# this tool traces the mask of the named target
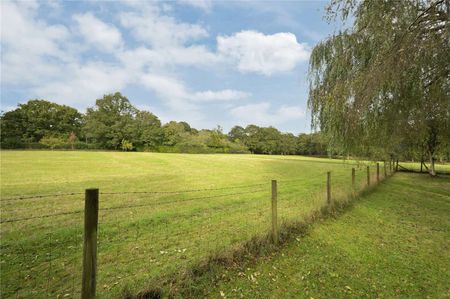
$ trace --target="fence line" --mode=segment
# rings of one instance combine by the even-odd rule
[[[287,193],[279,192],[279,186],[299,181],[305,181],[305,177],[300,179],[272,180],[271,185],[271,209],[258,199],[252,198],[248,200],[234,199],[233,204],[227,205],[225,210],[228,214],[225,218],[219,206],[208,209],[200,209],[185,215],[182,208],[173,211],[181,216],[167,214],[155,222],[139,222],[140,218],[135,219],[132,213],[122,215],[130,215],[125,227],[120,221],[116,221],[117,227],[108,227],[107,237],[112,232],[121,234],[121,230],[126,229],[124,237],[109,240],[101,235],[97,236],[98,213],[115,210],[122,210],[145,207],[167,205],[177,203],[185,203],[196,201],[202,203],[204,199],[222,198],[266,192],[269,199],[269,183],[263,183],[215,188],[190,189],[175,191],[138,191],[116,192],[103,192],[97,191],[100,196],[138,194],[147,195],[153,194],[170,195],[181,195],[189,193],[253,188],[245,191],[195,197],[154,202],[106,207],[97,207],[95,221],[85,225],[84,233],[85,237],[84,241],[83,260],[84,269],[82,273],[71,273],[70,280],[71,290],[69,295],[81,294],[82,298],[94,298],[96,290],[96,283],[98,279],[96,274],[97,244],[99,244],[100,251],[110,252],[116,249],[116,262],[118,267],[122,265],[119,256],[122,251],[132,255],[135,259],[122,261],[126,264],[132,261],[141,260],[150,267],[154,267],[157,262],[158,249],[162,258],[168,256],[165,260],[170,260],[170,256],[179,254],[183,257],[186,247],[173,251],[173,248],[177,243],[177,238],[187,235],[185,229],[189,229],[188,238],[197,238],[199,242],[206,242],[205,246],[210,249],[205,251],[217,250],[228,243],[233,244],[234,235],[250,236],[254,234],[252,227],[258,226],[261,219],[271,219],[272,237],[274,244],[279,244],[279,217],[280,202],[283,206],[283,201],[279,201],[279,194],[290,195],[297,193],[296,189]],[[26,267],[29,271],[40,271],[47,275],[44,291],[48,297],[53,296],[55,285],[52,276],[60,274],[60,260],[64,258],[65,250],[60,253],[53,251],[52,246],[60,247],[66,244],[74,244],[70,252],[78,252],[81,241],[77,235],[66,240],[65,236],[58,232],[59,236],[52,233],[47,237],[50,245],[50,251],[46,256],[47,266],[45,271],[40,270],[42,263],[39,256],[34,257],[28,254],[20,242],[16,245],[22,249],[17,252],[18,256],[12,263],[19,263],[23,261],[32,260]],[[167,235],[167,240],[175,240],[175,245],[171,244],[166,248],[172,248],[169,252],[158,244],[153,247],[154,240],[149,239],[149,247],[133,249],[132,242],[143,237],[147,238],[154,235],[159,231],[148,230],[148,225],[154,225],[155,229],[163,230]],[[85,213],[85,222],[93,217],[89,210],[87,192],[86,190],[85,209],[80,210],[18,218],[1,219],[0,224],[19,222],[37,219],[71,215]],[[329,208],[334,204],[334,191],[332,194],[332,172],[322,172],[308,177],[307,180],[323,177],[323,185],[327,187],[322,199]],[[28,199],[81,195],[81,192],[73,193],[46,195],[26,196],[3,199],[9,201]],[[356,191],[355,168],[352,168],[348,180],[351,184],[352,195]],[[111,289],[116,286],[115,282],[111,282],[105,279],[111,275],[106,273],[104,284],[98,283],[105,289]],[[228,236],[226,232],[237,229],[232,225],[237,217],[241,222],[238,232]],[[377,164],[376,179],[381,182],[379,164]],[[367,171],[369,187],[374,182],[370,180],[370,166]],[[78,279],[81,279],[83,287],[77,290],[76,286]],[[192,246],[189,250],[195,251],[196,247],[195,242],[191,242],[188,246]],[[126,275],[121,275],[119,280],[123,280],[129,276],[134,276],[138,274]],[[113,246],[123,240],[131,243],[129,245],[123,244]],[[114,223],[100,221],[100,231],[103,225]],[[384,166],[384,174],[383,179],[387,177],[386,163]],[[219,226],[222,231],[218,234],[210,233],[217,230]],[[20,277],[26,277],[21,273],[23,268],[19,267]],[[141,200],[154,199],[156,197],[145,197]],[[170,262],[163,265],[169,270]],[[242,218],[238,217],[239,212],[246,216]],[[174,222],[166,220],[175,216]],[[188,227],[183,227],[183,223],[190,223]],[[295,198],[288,203],[296,204]],[[135,229],[135,234],[129,235],[129,231],[133,232]],[[249,214],[259,218],[255,220]],[[298,186],[302,189],[308,189],[307,187]],[[322,191],[316,193],[320,196]],[[164,240],[164,235],[159,238]],[[141,270],[136,270],[139,275]],[[246,202],[245,206],[240,202]],[[229,228],[224,224],[230,224]],[[125,248],[131,247],[131,251]],[[190,255],[186,259],[190,261]],[[63,235],[64,239],[59,240]],[[152,258],[156,254],[155,260]],[[240,240],[244,237],[236,239]],[[227,241],[223,241],[224,237]],[[67,294],[63,294],[65,298]]]
[[[217,198],[235,195],[239,195],[246,194],[254,193],[260,191],[266,191],[263,189],[259,189],[257,190],[253,190],[245,192],[233,193],[223,194],[219,195],[211,196],[198,197],[184,200],[177,200],[160,202],[156,203],[146,204],[134,205],[122,206],[112,207],[100,209],[100,211],[114,210],[121,209],[125,209],[137,207],[153,206],[173,203],[184,202],[189,202],[194,200],[205,199]]]
[[[174,191],[134,191],[112,192],[102,192],[99,194],[106,195],[113,195],[136,194],[176,194],[196,192],[221,190],[245,188],[257,186],[262,186],[267,185],[264,183],[257,183],[253,184],[245,185],[222,187],[216,188],[208,188],[190,189]],[[81,192],[73,192],[69,193],[45,194],[41,195],[25,196],[2,198],[1,200],[5,202],[10,201],[22,200],[47,198],[67,196],[82,195],[84,194]]]

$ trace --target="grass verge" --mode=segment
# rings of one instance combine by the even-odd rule
[[[218,285],[224,274],[230,269],[238,269],[247,264],[256,264],[261,258],[264,259],[270,256],[274,256],[278,251],[282,250],[285,245],[306,235],[311,227],[317,222],[330,218],[336,218],[352,206],[354,200],[360,197],[367,196],[374,191],[379,184],[367,187],[363,186],[359,188],[354,192],[350,193],[346,190],[335,190],[332,196],[333,200],[331,205],[324,204],[319,208],[311,211],[298,219],[289,219],[282,222],[279,229],[279,241],[278,245],[274,245],[271,232],[255,236],[246,242],[241,243],[216,253],[203,260],[191,267],[183,269],[176,275],[163,276],[158,280],[154,280],[149,288],[137,294],[133,294],[130,292],[124,292],[123,296],[128,299],[147,298],[199,298],[209,294],[207,285],[211,284]],[[221,290],[220,294],[224,294]]]
[[[321,217],[305,231],[294,232],[293,237],[278,251],[269,252],[257,259],[249,257],[234,265],[223,267],[218,266],[195,280],[195,294],[190,286],[186,292],[181,292],[181,297],[238,298],[450,298],[450,242],[450,180],[445,177],[431,178],[425,175],[399,173],[390,179],[380,184],[375,192],[369,191],[342,210],[339,218]]]

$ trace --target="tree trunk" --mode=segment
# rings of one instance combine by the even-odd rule
[[[431,153],[430,155],[430,163],[429,172],[431,176],[436,176],[435,165],[435,160]]]

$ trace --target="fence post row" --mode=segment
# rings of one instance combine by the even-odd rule
[[[327,173],[327,204],[330,209],[332,204],[331,193],[331,173],[329,170]]]
[[[96,279],[97,257],[97,234],[98,220],[99,198],[99,189],[85,189],[85,206],[84,229],[83,267],[81,299],[90,299],[95,298],[96,288]]]
[[[370,186],[370,166],[367,166],[367,186]]]
[[[356,188],[355,177],[355,168],[352,168],[352,189],[354,192]]]
[[[380,179],[380,166],[378,161],[376,165],[377,167],[376,166],[377,176],[377,183],[379,183]]]
[[[271,189],[272,187],[272,235],[274,244],[278,244],[279,239],[278,232],[277,213],[277,182],[276,180],[272,180]]]

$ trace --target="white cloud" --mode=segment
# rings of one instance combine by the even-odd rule
[[[209,12],[211,9],[213,4],[211,0],[179,0],[178,2],[182,4],[188,5],[204,10],[204,11]]]
[[[282,106],[277,109],[272,108],[270,103],[266,102],[260,102],[262,103],[251,104],[235,107],[230,110],[231,115],[242,125],[254,124],[264,126],[270,126],[282,124],[290,121],[300,119],[304,117],[305,113],[301,107],[297,106]]]
[[[59,80],[49,82],[45,82],[39,86],[33,89],[33,93],[38,97],[46,98],[59,103],[73,105],[77,107],[83,107],[93,105],[95,100],[107,93],[111,93],[122,89],[134,79],[129,75],[125,69],[115,66],[97,62],[80,65],[75,63],[64,66],[64,72]]]
[[[193,109],[196,107],[196,103],[205,102],[224,102],[243,99],[249,97],[250,94],[242,91],[229,89],[214,91],[209,90],[205,91],[192,91],[187,88],[183,82],[172,77],[158,74],[152,74],[148,73],[140,77],[142,84],[159,94],[161,98],[166,99],[166,104],[174,110],[187,109]]]
[[[62,47],[61,43],[66,42],[69,38],[69,32],[66,27],[59,25],[49,25],[42,21],[32,22],[35,17],[35,11],[38,5],[34,2],[21,2],[17,3],[9,2],[1,2],[1,37],[2,55],[1,59],[2,75],[2,83],[15,84],[26,82],[31,85],[36,84],[43,79],[49,79],[54,77],[56,71],[59,69],[54,62],[50,63],[49,60],[55,60],[60,62],[64,62],[71,59],[70,51]]]
[[[134,69],[142,69],[148,66],[156,67],[175,66],[192,66],[197,67],[212,66],[220,61],[220,57],[209,51],[205,46],[199,45],[194,45],[187,47],[173,47],[162,49],[152,49],[142,46],[131,50],[127,50],[117,54],[117,56],[124,64],[133,68]]]
[[[250,97],[250,93],[230,88],[213,90],[206,86],[199,89],[193,88],[176,75],[177,67],[190,66],[200,67],[223,66],[224,62],[234,61],[242,72],[255,72],[269,75],[273,73],[291,69],[302,59],[303,44],[298,44],[293,34],[285,33],[266,35],[252,31],[244,31],[231,36],[218,38],[218,51],[214,52],[197,41],[209,34],[202,25],[180,22],[166,14],[156,4],[138,1],[130,4],[119,16],[122,26],[106,23],[91,13],[73,15],[74,24],[68,26],[51,24],[39,15],[39,2],[28,2],[24,4],[13,2],[2,2],[2,33],[1,46],[2,88],[6,84],[26,89],[31,98],[38,97],[83,109],[94,104],[94,100],[106,93],[123,90],[131,85],[135,85],[155,93],[163,106],[158,106],[153,102],[140,104],[158,107],[158,116],[165,120],[184,119],[196,125],[207,123],[207,115],[203,109],[206,103],[223,107]],[[274,125],[303,116],[303,111],[298,107],[281,106],[272,113],[269,103],[236,106],[230,113],[240,121],[268,125]],[[131,48],[121,35],[129,30],[132,35],[126,38],[134,38]],[[79,55],[88,48],[93,48],[95,55]],[[80,34],[83,38],[80,43]]]
[[[153,5],[142,7],[140,11],[126,12],[120,14],[120,21],[123,26],[131,31],[132,35],[138,40],[153,47],[165,48],[183,45],[189,41],[207,37],[208,33],[206,29],[197,24],[179,22],[171,16],[163,15],[157,6]]]
[[[78,30],[85,40],[91,45],[102,51],[109,52],[113,52],[118,50],[122,47],[123,43],[121,34],[117,28],[113,25],[107,24],[102,21],[89,12],[89,13],[75,15],[73,18],[77,23],[78,27]]]
[[[278,33],[271,35],[265,35],[262,33],[254,31],[242,31],[230,36],[219,36],[217,39],[217,46],[220,54],[231,59],[237,64],[238,68],[241,72],[253,72],[268,75],[279,72],[291,71],[299,62],[308,60],[310,52],[307,44],[298,43],[294,34],[290,33]]]
[[[212,91],[210,90],[201,92],[197,92],[192,95],[192,99],[195,101],[202,102],[210,102],[219,101],[217,102],[226,101],[232,101],[246,98],[250,96],[250,94],[246,92],[236,90],[226,89],[224,90],[216,91]]]

